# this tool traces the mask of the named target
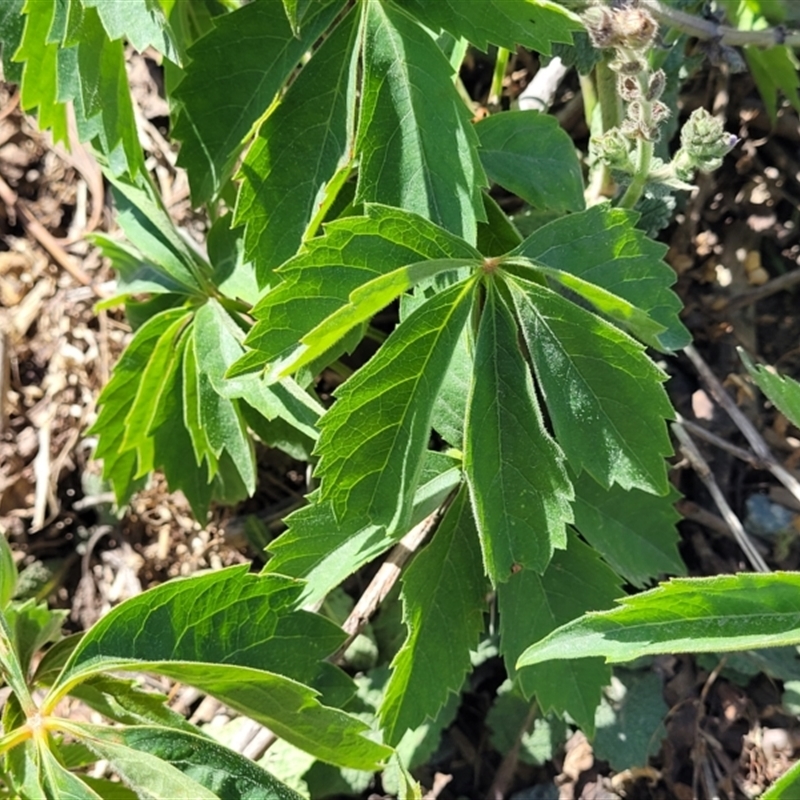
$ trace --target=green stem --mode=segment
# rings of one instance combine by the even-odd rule
[[[498,47],[490,93],[488,103],[490,106],[495,105],[499,105],[503,89],[503,83],[508,63],[510,52],[507,48]]]
[[[597,91],[597,99],[601,106],[602,133],[606,133],[613,128],[619,127],[622,119],[622,102],[617,89],[617,74],[610,68],[608,59],[603,59],[595,68]]]
[[[589,130],[591,129],[594,112],[598,104],[599,100],[594,81],[591,75],[580,75],[579,79],[586,123]]]
[[[636,172],[634,174],[632,180],[624,194],[619,204],[619,208],[632,209],[643,193],[650,172],[650,168],[654,151],[654,142],[640,139],[638,144]]]

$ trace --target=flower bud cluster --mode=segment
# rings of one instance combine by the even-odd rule
[[[640,0],[602,0],[592,0],[593,4],[584,13],[582,18],[592,42],[596,47],[614,51],[607,66],[616,74],[617,92],[626,105],[625,117],[617,127],[592,138],[590,148],[592,160],[603,163],[613,171],[633,178],[623,202],[635,202],[647,181],[654,182],[673,188],[687,188],[696,170],[710,171],[716,169],[738,140],[723,130],[722,123],[701,109],[693,113],[681,133],[682,146],[670,164],[664,164],[655,159],[653,145],[659,139],[661,127],[670,115],[670,109],[661,99],[666,87],[667,79],[663,69],[652,70],[648,54],[658,36],[658,25],[650,10],[640,4]]]
[[[681,133],[681,147],[672,160],[676,176],[682,180],[691,180],[696,170],[710,172],[721,166],[724,156],[731,151],[738,142],[738,137],[725,131],[721,120],[711,115],[703,108],[697,108],[691,115],[683,127]]]

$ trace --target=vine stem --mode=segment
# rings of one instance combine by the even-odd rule
[[[640,6],[649,10],[663,25],[675,28],[691,36],[704,40],[715,40],[722,44],[733,46],[743,46],[750,45],[764,48],[776,45],[786,45],[792,48],[800,47],[800,32],[787,30],[781,26],[759,30],[745,31],[710,20],[704,19],[680,10],[666,6],[659,0],[640,0]]]
[[[488,102],[488,106],[499,105],[503,89],[503,83],[510,55],[510,51],[506,48],[502,47],[498,47],[492,82]]]

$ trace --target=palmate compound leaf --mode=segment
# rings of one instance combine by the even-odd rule
[[[106,759],[122,777],[127,785],[148,797],[162,797],[166,800],[184,796],[193,800],[200,797],[231,798],[238,800],[301,800],[301,796],[283,784],[254,762],[200,734],[157,726],[146,725],[114,727],[71,722],[65,726],[69,733],[83,741],[99,758]]]
[[[282,576],[249,574],[246,565],[188,579],[170,582],[120,604],[88,632],[72,654],[44,703],[51,706],[75,685],[99,673],[118,670],[153,671],[194,686],[269,727],[273,732],[327,762],[370,771],[391,751],[361,736],[368,726],[341,711],[319,704],[314,690],[303,684],[318,673],[320,659],[334,651],[344,639],[341,629],[318,615],[292,610],[301,587],[297,581]]]
[[[560,714],[568,713],[589,737],[594,731],[595,711],[600,701],[602,688],[609,683],[612,671],[598,659],[570,661],[566,664],[544,664],[522,669],[523,663],[515,665],[519,656],[532,641],[589,610],[609,607],[621,593],[620,580],[600,559],[597,554],[572,534],[566,550],[556,551],[547,570],[541,576],[529,569],[524,569],[513,575],[510,580],[497,586],[501,650],[510,676],[515,676],[527,698],[535,694],[543,713],[553,710]]]
[[[234,224],[245,225],[245,255],[255,261],[260,286],[270,282],[271,271],[296,253],[306,234],[313,235],[326,211],[352,166],[355,134],[358,14],[353,10],[336,26],[293,82],[279,105],[264,121],[240,168],[241,185],[236,205]]]
[[[325,226],[325,235],[309,240],[300,254],[285,264],[277,273],[284,280],[257,303],[252,312],[257,321],[244,343],[263,354],[259,367],[266,361],[271,365],[268,376],[277,376],[305,351],[304,337],[331,316],[349,304],[352,293],[368,282],[402,267],[427,260],[450,259],[480,260],[480,254],[464,241],[415,214],[381,205],[367,205],[365,216],[340,219]],[[244,371],[253,368],[251,360],[245,355]],[[238,373],[236,366],[228,375]]]
[[[406,527],[388,527],[370,522],[358,516],[349,517],[338,523],[330,501],[321,502],[316,492],[309,497],[310,503],[287,518],[288,530],[270,544],[268,549],[272,556],[265,567],[265,571],[304,579],[306,582],[297,603],[302,606],[322,600],[331,590],[360,568],[380,555],[402,538],[407,531]],[[440,506],[461,481],[461,466],[444,454],[430,451],[426,455],[418,486],[414,495],[409,526],[416,525]]]
[[[281,3],[276,0],[263,0],[245,5],[233,12],[215,18],[213,29],[190,48],[188,54],[191,61],[185,68],[185,76],[173,93],[180,104],[174,130],[175,137],[182,142],[177,164],[186,168],[190,183],[193,203],[197,205],[215,197],[232,174],[238,156],[253,127],[269,108],[279,90],[306,53],[335,17],[342,4],[315,1],[313,10],[305,17],[299,37],[293,34]]]
[[[742,574],[701,578],[676,578],[649,591],[618,600],[620,606],[611,610],[587,614],[568,623],[528,648],[518,659],[518,667],[542,663],[553,659],[568,660],[602,656],[610,663],[630,661],[645,655],[688,652],[727,652],[767,647],[800,645],[800,614],[797,600],[800,589],[800,573],[777,572],[770,574]]]
[[[664,420],[674,415],[662,384],[666,376],[644,353],[644,348],[622,331],[543,286],[515,277],[507,281],[540,389],[545,401],[558,442],[576,473],[585,468],[604,488],[616,483],[625,489],[636,488],[664,496],[669,490],[664,457],[672,451]]]
[[[673,488],[664,498],[634,489],[626,491],[617,486],[605,490],[585,472],[573,480],[576,496],[573,508],[575,515],[575,526],[586,540],[621,577],[638,588],[663,575],[683,575],[686,569],[677,549],[679,537],[675,524],[680,517],[673,504],[681,497]]]
[[[786,376],[782,376],[772,372],[762,365],[755,365],[743,349],[739,347],[739,354],[751,377],[772,403],[796,426],[800,426],[800,383]]]
[[[580,211],[585,208],[582,171],[571,138],[560,126],[554,117],[534,111],[517,111],[492,115],[477,123],[476,128],[480,141],[480,153],[481,161],[489,178],[520,197],[536,208],[551,209],[563,212]]]
[[[351,514],[378,525],[402,528],[407,522],[429,438],[433,405],[470,310],[476,281],[470,278],[435,295],[400,324],[373,358],[336,391],[337,401],[318,423],[321,431],[317,451],[320,456],[317,474],[321,480],[320,499],[331,501],[335,517],[339,521]]]
[[[464,38],[486,52],[490,43],[513,50],[520,45],[544,54],[550,54],[552,42],[572,43],[571,32],[584,29],[578,19],[560,4],[543,0],[471,0],[467,3],[456,0],[398,0],[399,5],[427,26],[435,30],[444,29],[457,38]]]
[[[665,250],[664,246],[651,240],[635,227],[636,213],[601,204],[552,222],[538,229],[512,252],[552,268],[575,275],[628,301],[665,329],[653,344],[664,350],[677,350],[689,344],[690,336],[678,317],[682,303],[670,288],[675,281],[675,273],[661,260]]]
[[[562,452],[546,431],[529,370],[518,344],[518,332],[513,315],[499,296],[498,286],[489,282],[475,348],[475,363],[465,423],[464,465],[487,572],[495,585],[507,581],[520,566],[543,573],[555,549],[566,547],[566,525],[572,522],[571,501],[574,495],[567,473]]]
[[[466,489],[462,486],[430,543],[419,553],[405,573],[402,582],[403,616],[408,632],[405,642],[391,664],[393,670],[380,711],[381,726],[388,743],[397,744],[407,731],[415,728],[429,718],[434,720],[451,692],[459,692],[470,666],[470,650],[475,648],[484,625],[487,583],[484,574],[479,543]]]
[[[39,777],[45,792],[39,796],[48,797],[69,798],[69,800],[103,800],[103,797],[92,789],[77,776],[61,765],[56,757],[44,741],[38,740],[37,745],[40,762]],[[201,792],[201,797],[208,796]]]
[[[363,38],[363,76],[360,114],[356,147],[360,158],[356,200],[387,203],[421,214],[470,242],[476,241],[477,221],[485,219],[480,188],[487,183],[477,153],[477,138],[470,122],[470,115],[453,83],[453,69],[430,34],[391,4],[377,0],[366,5]]]

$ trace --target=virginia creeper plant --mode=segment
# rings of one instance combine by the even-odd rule
[[[736,142],[705,110],[691,115],[674,158],[656,156],[655,145],[672,110],[662,97],[679,75],[667,72],[655,43],[659,33],[678,47],[691,20],[652,0],[607,5],[543,0],[253,0],[7,0],[0,11],[4,77],[20,83],[21,106],[64,142],[72,113],[80,139],[92,144],[112,191],[121,238],[93,236],[118,273],[118,294],[100,307],[123,304],[134,333],[98,403],[96,454],[121,506],[159,469],[204,521],[211,503],[235,503],[256,491],[255,440],[313,462],[315,488],[275,542],[260,576],[235,568],[165,585],[119,606],[86,635],[59,641],[31,671],[6,603],[0,634],[0,668],[13,693],[3,718],[4,782],[20,796],[106,797],[111,789],[68,769],[103,757],[133,791],[156,797],[294,797],[270,775],[207,739],[140,689],[106,671],[152,670],[213,694],[325,763],[366,772],[394,760],[396,792],[414,795],[403,768],[414,763],[414,737],[423,725],[446,726],[494,605],[500,622],[493,635],[517,694],[593,733],[600,693],[612,676],[600,649],[556,666],[526,649],[559,626],[611,605],[626,583],[641,589],[660,576],[682,574],[666,461],[673,451],[665,424],[673,415],[656,359],[689,343],[663,247],[637,227],[643,197],[688,189],[696,169],[713,170]],[[459,85],[459,67],[468,47],[500,54],[525,46],[545,56],[588,31],[605,85],[615,90],[592,140],[592,162],[610,170],[616,191],[607,201],[586,205],[583,166],[568,135],[548,115],[511,110],[474,122]],[[436,530],[403,574],[400,592],[404,627],[367,725],[349,713],[356,684],[327,660],[345,637],[329,618],[301,610],[332,597],[340,584],[433,514]],[[187,170],[193,201],[211,220],[204,252],[198,252],[174,226],[145,168],[125,71],[125,45],[161,54],[179,165]],[[327,409],[315,391],[322,370],[344,371],[342,362],[365,340],[380,343],[374,355],[338,388]],[[487,192],[494,183],[514,193],[549,222],[521,235]],[[119,724],[114,728],[73,723],[57,715],[57,702],[72,693]],[[371,321],[387,307],[398,310],[388,339]],[[786,44],[769,51],[791,64]]]

